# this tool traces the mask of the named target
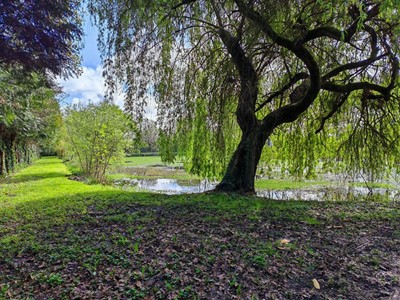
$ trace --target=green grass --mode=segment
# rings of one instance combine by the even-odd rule
[[[22,218],[26,220],[36,220],[44,215],[49,216],[54,216],[58,218],[64,218],[65,213],[69,211],[79,211],[84,212],[90,199],[85,195],[88,193],[102,193],[108,191],[115,191],[115,189],[99,185],[87,185],[83,183],[71,180],[67,177],[70,173],[66,166],[57,158],[42,158],[33,165],[27,168],[22,170],[15,175],[0,183],[0,221]]]
[[[260,198],[226,194],[168,195],[134,192],[101,185],[89,185],[67,179],[70,172],[58,158],[42,158],[33,165],[0,182],[0,270],[0,298],[22,299],[73,298],[73,291],[84,286],[94,293],[99,290],[112,291],[115,286],[120,286],[119,290],[105,298],[141,298],[155,294],[159,298],[194,298],[201,289],[214,286],[214,282],[225,285],[234,293],[244,295],[253,289],[267,286],[261,282],[271,276],[265,273],[286,263],[285,268],[291,268],[300,256],[308,266],[318,264],[318,256],[309,254],[310,248],[319,250],[321,241],[316,237],[319,230],[325,230],[324,234],[339,233],[346,237],[354,231],[354,238],[362,237],[357,226],[352,230],[348,226],[362,222],[361,231],[375,222],[384,222],[386,227],[398,228],[400,210],[395,202],[336,202],[274,201]],[[248,288],[249,281],[237,270],[236,265],[242,266],[243,270],[254,268],[254,287]],[[213,275],[216,264],[225,268],[226,279]],[[282,250],[278,240],[287,236],[294,240]],[[193,278],[193,274],[202,280],[188,283],[187,278]],[[335,225],[348,224],[330,229],[332,221]],[[326,251],[321,250],[318,255],[325,255]],[[276,183],[282,189],[282,181]],[[391,234],[389,229],[384,234]]]
[[[161,161],[161,157],[159,156],[139,156],[137,157],[125,157],[123,161],[124,161],[124,165],[129,166],[142,166],[157,165],[161,165],[165,164]]]
[[[270,202],[264,200],[242,197],[218,195],[181,195],[173,197],[124,191],[109,186],[97,185],[89,185],[68,179],[69,171],[65,165],[57,158],[43,158],[30,167],[22,170],[15,175],[0,183],[0,244],[18,244],[33,240],[35,231],[77,220],[88,214],[88,207],[95,205],[101,208],[111,203],[139,203],[145,205],[185,205],[196,202],[202,209],[214,211],[218,210],[234,214],[238,212],[242,213],[248,211],[254,213],[267,208],[271,209],[283,216],[285,211],[297,212],[302,211],[299,207],[306,208],[306,204],[300,202],[293,205],[289,209],[288,203]]]

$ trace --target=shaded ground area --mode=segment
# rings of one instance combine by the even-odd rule
[[[0,200],[0,299],[236,299],[398,299],[400,295],[400,202],[326,202],[274,201],[256,198],[206,194],[171,196],[117,191],[93,186],[86,191],[83,183],[55,177],[50,180],[65,180],[66,184],[73,184],[79,193],[62,196],[55,195],[29,202],[17,202],[13,207],[11,198]],[[320,290],[313,283],[313,278],[320,284]],[[14,187],[15,199],[20,196]],[[3,196],[8,186],[2,186]],[[13,215],[7,212],[13,208]]]

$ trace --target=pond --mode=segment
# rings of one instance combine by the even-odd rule
[[[323,186],[306,189],[264,190],[257,190],[257,196],[278,200],[289,200],[294,199],[299,200],[318,201],[337,200],[350,199],[356,197],[377,194],[388,197],[390,199],[400,199],[400,192],[398,189],[376,188],[358,187],[344,186],[338,187],[334,186],[330,187]],[[214,189],[217,183],[206,180],[194,180],[190,181],[184,180],[168,179],[164,178],[160,179],[137,179],[123,178],[114,182],[115,185],[125,187],[137,187],[144,190],[168,194],[200,193],[206,191]]]
[[[121,186],[136,186],[141,189],[155,192],[159,192],[167,194],[172,194],[195,193],[199,193],[210,190],[215,188],[215,183],[211,183],[207,180],[200,180],[202,181],[195,180],[191,181],[171,179],[133,179],[125,178],[120,180],[115,181],[114,184]]]
[[[317,201],[330,201],[334,200],[338,201],[342,200],[375,195],[379,195],[389,199],[400,199],[400,191],[382,188],[375,188],[342,186],[344,187],[324,187],[305,190],[305,189],[272,190],[257,190],[257,196],[278,200],[292,200]]]

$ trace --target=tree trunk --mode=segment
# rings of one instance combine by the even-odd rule
[[[10,136],[6,138],[4,142],[5,144],[5,168],[6,174],[12,173],[14,171],[15,167],[16,160],[15,149],[15,144],[16,136],[12,133]]]
[[[230,161],[226,172],[221,182],[216,186],[216,191],[233,192],[244,194],[255,194],[254,182],[258,163],[259,162],[263,147],[269,135],[269,132],[261,132],[261,125],[256,125],[255,127],[251,128],[245,133],[244,133],[240,142]]]
[[[2,176],[6,175],[5,160],[5,153],[3,149],[1,144],[0,145],[0,176]]]

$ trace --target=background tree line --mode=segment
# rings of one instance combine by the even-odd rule
[[[45,77],[39,74],[31,74],[23,76],[19,74],[15,74],[16,70],[8,71],[1,70],[0,74],[0,175],[4,175],[13,171],[17,165],[29,163],[39,154],[40,148],[40,144],[50,144],[55,133],[61,124],[61,117],[59,105],[55,98],[57,89],[47,82]]]
[[[60,90],[55,83],[54,76],[62,76],[66,77],[79,72],[79,59],[80,39],[82,35],[80,10],[81,0],[54,1],[16,0],[16,1],[0,1],[0,176],[10,173],[20,164],[29,163],[39,154],[41,145],[46,148],[55,143],[54,139],[56,130],[61,126],[61,113],[56,97]]]

